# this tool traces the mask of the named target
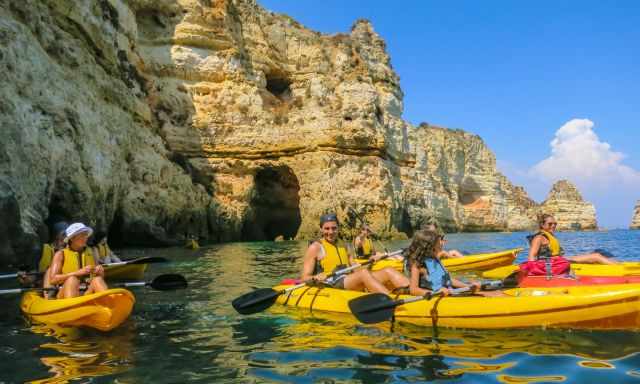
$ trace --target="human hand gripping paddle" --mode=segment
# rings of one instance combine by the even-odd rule
[[[272,306],[280,295],[287,293],[305,286],[313,281],[313,278],[288,288],[277,291],[271,288],[263,288],[241,295],[232,301],[232,306],[238,313],[246,315],[260,312]],[[351,266],[334,272],[328,275],[327,279],[348,273],[360,267],[372,264],[378,261],[394,255],[401,254],[404,250],[400,250],[385,254],[376,260],[372,259],[362,264],[355,264]]]
[[[109,267],[125,265],[134,264],[144,264],[164,262],[170,261],[163,257],[156,257],[150,256],[148,257],[142,257],[128,260],[124,260],[120,262],[101,264],[104,267]],[[41,275],[45,272],[20,272],[10,274],[0,275],[0,279],[16,278],[21,275],[26,275],[24,276],[33,275]]]
[[[158,276],[151,281],[147,282],[143,281],[139,282],[129,282],[112,285],[111,288],[122,288],[144,286],[157,290],[163,291],[181,289],[187,288],[188,284],[186,280],[182,275],[176,274],[166,274]],[[58,288],[17,288],[15,289],[10,289],[0,290],[0,295],[5,294],[9,294],[20,293],[30,291],[52,291]]]
[[[429,300],[433,297],[442,295],[442,291],[422,296],[415,296],[403,299],[395,300],[383,293],[374,293],[358,297],[349,301],[348,305],[353,315],[361,322],[366,324],[370,324],[382,322],[391,319],[397,306],[422,300]],[[449,290],[449,295],[457,295],[466,292],[471,291],[471,287],[465,287]]]

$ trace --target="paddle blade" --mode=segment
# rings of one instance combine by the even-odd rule
[[[402,304],[393,300],[387,295],[380,293],[372,293],[374,294],[365,295],[349,301],[348,306],[355,317],[361,322],[367,324],[377,323],[391,319],[393,315],[396,306]]]
[[[182,275],[176,274],[167,274],[158,276],[151,281],[148,285],[154,289],[159,290],[171,290],[182,289],[186,288],[188,284],[186,280]]]
[[[282,293],[269,288],[261,288],[263,289],[258,289],[240,296],[232,301],[232,306],[238,313],[246,315],[260,312],[268,308],[274,304],[277,298]]]

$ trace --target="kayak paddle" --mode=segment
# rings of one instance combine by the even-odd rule
[[[156,257],[150,256],[148,257],[142,257],[134,259],[124,260],[117,262],[104,264],[100,264],[106,267],[123,265],[134,264],[144,264],[164,262],[170,261],[163,257]]]
[[[416,296],[403,299],[395,300],[383,293],[374,293],[358,297],[349,301],[348,305],[353,315],[361,322],[366,324],[370,324],[382,322],[391,319],[395,311],[395,307],[405,304],[422,300],[429,300],[434,296],[438,296],[442,294],[440,291],[433,294],[429,294],[424,296]],[[450,290],[450,294],[454,295],[469,291],[469,287]]]
[[[164,262],[170,261],[163,257],[153,257],[142,257],[134,259],[124,260],[119,262],[100,264],[105,267],[109,267],[116,266],[134,264],[144,264]],[[20,275],[17,273],[10,274],[0,275],[0,280],[3,279],[17,278]],[[41,275],[45,272],[37,272],[24,272],[24,275]]]
[[[112,285],[111,287],[129,287],[146,286],[154,289],[163,291],[168,290],[183,289],[187,287],[187,281],[182,275],[176,274],[165,274],[158,276],[149,282],[130,282]],[[36,287],[34,288],[20,288],[0,290],[0,295],[5,294],[20,293],[30,291],[53,291],[58,289],[54,287],[48,288]]]
[[[20,275],[17,273],[12,273],[14,274],[10,274],[0,275],[0,279],[5,279],[16,278]],[[43,274],[43,272],[23,272],[24,275],[36,275]]]
[[[0,290],[0,295],[5,294],[21,293],[24,292],[37,290],[40,291],[52,291],[57,289],[55,288],[17,288],[13,289],[8,289]]]
[[[301,288],[312,281],[306,281],[297,285],[277,291],[271,288],[265,288],[257,289],[251,292],[242,295],[233,300],[232,303],[233,308],[239,313],[244,315],[256,313],[260,312],[272,306],[280,295]],[[376,260],[371,259],[363,264],[355,264],[351,266],[334,272],[328,275],[326,279],[341,275],[346,274],[359,267],[373,264]],[[394,252],[383,255],[379,260],[402,253],[402,249]]]
[[[151,282],[129,282],[112,285],[115,287],[132,287],[145,286],[150,287],[154,289],[163,291],[170,290],[182,289],[187,288],[188,284],[186,280],[182,275],[176,274],[166,274],[155,277]]]

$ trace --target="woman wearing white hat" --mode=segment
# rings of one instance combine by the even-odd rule
[[[51,264],[50,277],[51,283],[57,285],[63,285],[56,296],[59,298],[65,298],[76,297],[80,295],[80,284],[89,278],[87,288],[84,294],[89,294],[106,290],[108,289],[107,285],[104,280],[104,268],[100,265],[96,265],[92,252],[86,245],[87,240],[94,230],[82,223],[73,223],[66,229],[64,242],[66,243],[66,247],[56,252]]]

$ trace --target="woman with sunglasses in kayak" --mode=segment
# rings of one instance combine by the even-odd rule
[[[554,233],[557,227],[557,221],[551,214],[542,214],[539,219],[539,230],[536,234],[527,237],[530,242],[530,248],[527,262],[521,265],[521,269],[531,275],[548,274],[557,275],[569,272],[569,262],[601,264],[618,264],[598,252],[577,255],[568,257],[564,257],[564,251]],[[545,263],[550,264],[548,267]]]
[[[348,274],[337,276],[331,279],[327,279],[328,275],[334,271],[346,268],[353,264],[353,255],[343,242],[338,239],[339,223],[336,214],[330,213],[320,217],[321,239],[312,243],[305,254],[301,276],[301,280],[305,281],[314,280],[335,288],[351,290],[375,292],[388,294],[393,289],[406,288],[409,284],[408,279],[402,274],[391,267],[387,267],[377,271],[372,271],[362,268]],[[381,257],[381,253],[370,257],[374,260]]]

